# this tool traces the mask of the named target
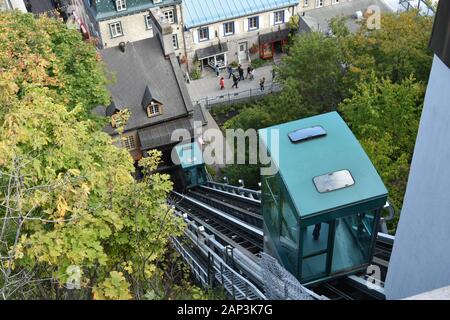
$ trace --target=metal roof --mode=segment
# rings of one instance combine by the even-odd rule
[[[272,43],[277,41],[286,40],[287,40],[290,32],[290,28],[286,28],[281,30],[271,32],[264,34],[259,35],[259,40],[260,44]]]
[[[146,128],[138,130],[138,134],[141,145],[141,150],[147,150],[169,145],[177,143],[179,141],[172,141],[172,134],[175,130],[179,129],[183,129],[188,130],[192,137],[194,133],[192,124],[190,118],[185,117],[179,119],[173,120],[155,125],[150,126]]]
[[[136,13],[147,10],[154,7],[160,7],[177,4],[181,2],[181,0],[164,0],[160,3],[153,3],[153,1],[145,0],[126,0],[126,6],[127,6],[126,10],[120,11],[116,10],[115,0],[97,0],[93,6],[86,5],[86,7],[97,21],[105,20]]]
[[[225,1],[221,0],[184,0],[182,3],[185,27],[189,29],[196,26],[205,25],[221,21],[233,19],[238,17],[252,15],[261,12],[263,12],[291,6],[295,6],[299,4],[299,0],[229,0]]]
[[[228,51],[228,47],[226,43],[219,43],[221,44],[214,45],[196,50],[197,59],[199,60],[211,57]]]
[[[321,214],[378,199],[381,206],[386,202],[387,190],[373,165],[356,138],[341,117],[335,112],[324,114],[279,125],[259,130],[260,138],[269,151],[276,165],[279,169],[279,173],[301,218],[317,214]],[[347,169],[355,182],[347,187],[337,188],[333,191],[320,193],[317,189],[313,179],[327,174]],[[327,135],[298,143],[292,143],[287,134],[300,129],[309,128],[315,126],[322,126]],[[276,143],[270,139],[272,130],[279,130],[279,157],[273,157],[276,153]]]

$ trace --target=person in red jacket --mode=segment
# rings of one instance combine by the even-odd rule
[[[225,87],[225,82],[223,77],[221,77],[220,82],[220,88],[222,91]]]

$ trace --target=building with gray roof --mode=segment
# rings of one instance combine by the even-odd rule
[[[123,140],[116,139],[117,145],[128,149],[135,160],[145,157],[149,149],[158,149],[162,151],[166,166],[170,166],[170,151],[174,144],[178,142],[171,139],[172,132],[176,129],[183,129],[190,133],[193,138],[194,120],[204,121],[200,108],[194,107],[191,101],[178,63],[173,53],[165,54],[158,37],[127,43],[123,48],[115,47],[102,50],[101,55],[109,70],[113,72],[116,79],[109,87],[111,95],[111,104],[104,110],[106,116],[110,116],[112,121],[104,130],[112,136],[118,138],[117,128],[114,121],[115,116],[119,111],[127,109],[132,114],[124,127]]]

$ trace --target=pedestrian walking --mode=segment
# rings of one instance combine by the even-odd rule
[[[260,81],[260,90],[263,91],[265,90],[265,77],[263,77]]]
[[[246,78],[250,78],[249,77],[251,73],[252,69],[251,65],[250,64],[247,68],[247,73]]]
[[[28,12],[32,12],[32,5],[30,1],[31,0],[27,0],[25,5]]]
[[[250,80],[254,80],[254,68],[252,67],[250,67],[249,76]]]
[[[220,84],[220,90],[223,90],[225,88],[225,84],[224,77],[221,77],[219,84]]]
[[[239,80],[235,74],[232,75],[233,79],[233,83],[232,88],[235,87],[236,87],[237,90],[238,88],[238,84]]]
[[[215,68],[216,76],[219,77],[219,65],[216,65]]]
[[[274,80],[276,75],[275,66],[273,66],[272,73],[272,82]]]
[[[229,66],[228,64],[227,69],[229,75],[228,79],[229,79],[231,78],[233,74],[233,70],[230,64]]]
[[[239,77],[239,81],[242,80],[244,80],[244,71],[241,65],[239,65],[238,69]]]

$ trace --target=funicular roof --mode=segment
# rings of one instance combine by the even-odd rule
[[[175,146],[177,156],[180,163],[183,169],[203,164],[203,157],[202,152],[197,142],[192,143]]]
[[[317,214],[327,213],[347,208],[351,205],[360,205],[375,200],[378,206],[382,206],[386,200],[387,191],[379,175],[358,141],[349,128],[337,112],[332,112],[259,130],[259,135],[279,170],[282,179],[301,218]],[[354,181],[352,185],[328,192],[320,192],[313,179],[339,170],[349,170]],[[291,142],[288,134],[299,129],[309,128],[320,125],[326,132],[324,136],[296,143]],[[276,143],[270,139],[272,130],[279,130],[279,157],[273,156],[277,153]]]

